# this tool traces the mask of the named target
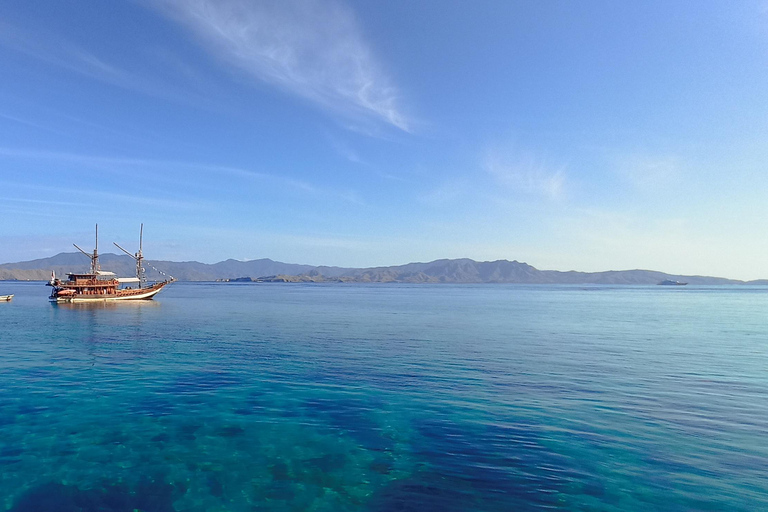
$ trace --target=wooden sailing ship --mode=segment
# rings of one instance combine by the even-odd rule
[[[133,258],[136,262],[136,277],[126,278],[117,278],[113,272],[102,271],[98,261],[98,225],[96,225],[96,244],[92,254],[87,253],[75,244],[76,248],[91,260],[90,271],[86,273],[68,273],[68,279],[64,281],[57,279],[53,273],[49,284],[53,289],[49,298],[52,302],[65,303],[97,302],[131,300],[150,300],[166,286],[175,280],[172,276],[161,282],[147,284],[143,260],[142,248],[143,242],[143,223],[140,232],[139,252],[132,254],[115,243],[118,248]]]

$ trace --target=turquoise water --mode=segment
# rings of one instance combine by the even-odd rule
[[[759,510],[768,508],[768,287],[591,287],[517,286],[172,284],[154,302],[93,306],[51,305],[43,284],[0,282],[0,293],[16,293],[13,303],[0,304],[0,511],[262,511]]]

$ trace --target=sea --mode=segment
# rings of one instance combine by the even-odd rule
[[[51,305],[44,283],[0,282],[0,294],[15,293],[14,301],[0,304],[0,509],[15,512],[326,511],[727,511],[768,510],[768,288],[756,286],[630,286],[172,283],[152,301],[93,305]]]

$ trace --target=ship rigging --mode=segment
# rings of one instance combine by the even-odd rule
[[[167,285],[176,280],[171,275],[163,281],[147,285],[146,273],[143,264],[143,224],[141,224],[139,246],[138,253],[132,254],[114,242],[117,247],[130,256],[136,261],[136,277],[126,278],[117,278],[113,272],[102,271],[99,263],[98,244],[98,225],[96,225],[96,243],[92,254],[88,253],[75,244],[73,244],[80,252],[90,259],[90,270],[86,273],[68,273],[68,279],[64,281],[56,278],[52,272],[51,281],[47,284],[53,288],[50,297],[51,302],[64,303],[116,301],[121,300],[150,300]],[[130,283],[138,283],[137,288],[120,286]]]

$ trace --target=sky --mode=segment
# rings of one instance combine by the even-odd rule
[[[22,261],[93,246],[94,224],[99,223],[100,252],[116,252],[112,240],[135,251],[141,222],[147,259],[207,262],[266,258],[293,263],[363,267],[453,258],[522,260],[540,269],[591,271],[637,269],[749,279],[768,278],[768,1],[531,1],[283,0],[279,2],[235,0],[70,1],[8,0],[0,3],[0,262]]]

